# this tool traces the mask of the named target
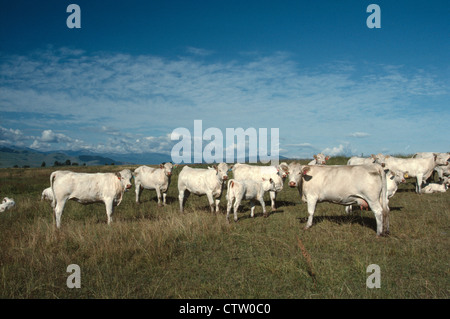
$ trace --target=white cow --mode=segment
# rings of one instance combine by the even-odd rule
[[[136,203],[140,203],[140,196],[144,188],[145,189],[155,189],[156,191],[158,202],[158,206],[166,205],[166,201],[167,191],[169,187],[171,179],[173,164],[169,162],[160,164],[158,168],[152,168],[144,165],[136,168],[133,174],[135,182]],[[162,193],[163,200],[161,204],[161,194]]]
[[[448,185],[446,184],[431,183],[424,185],[421,190],[421,193],[424,194],[436,193],[440,192],[444,193],[447,191],[448,187]]]
[[[276,193],[281,191],[283,188],[283,183],[288,174],[287,167],[289,166],[284,162],[277,166],[272,166],[252,165],[240,163],[235,164],[232,169],[233,173],[233,178],[236,180],[252,180],[260,182],[262,178],[267,179],[273,178],[277,189],[269,191],[270,195],[271,202],[271,206],[272,210],[276,210]]]
[[[56,221],[56,227],[60,228],[61,217],[65,204],[69,200],[73,200],[83,204],[89,204],[99,202],[105,203],[108,224],[112,223],[112,217],[115,206],[118,206],[121,202],[125,191],[132,187],[131,182],[132,174],[129,169],[125,169],[117,173],[78,173],[67,171],[56,171],[51,174],[50,179],[51,187],[53,191],[54,197],[52,204]]]
[[[271,178],[267,180],[263,178],[261,181],[247,180],[242,180],[240,181],[232,179],[228,180],[227,191],[227,213],[226,217],[229,222],[229,216],[232,206],[234,210],[234,221],[237,222],[238,221],[237,212],[240,205],[243,199],[250,200],[251,208],[251,217],[254,217],[255,200],[259,201],[262,207],[264,217],[267,217],[268,215],[265,208],[264,197],[265,192],[270,191],[276,191],[276,186],[274,180]]]
[[[290,163],[290,172],[289,186],[298,188],[299,192],[302,196],[302,200],[307,203],[307,208],[309,216],[305,229],[307,229],[312,226],[313,217],[317,202],[330,202],[343,205],[349,205],[356,204],[369,206],[375,215],[377,226],[377,236],[385,235],[389,233],[389,219],[388,221],[389,208],[387,202],[387,197],[386,174],[380,165],[357,165],[353,166],[341,165],[316,165],[312,166],[295,163]]]
[[[310,165],[325,165],[327,160],[329,160],[330,156],[325,156],[324,154],[320,153],[315,155],[314,154],[314,159],[307,164]]]
[[[15,201],[13,199],[6,197],[5,197],[0,205],[0,212],[3,212],[9,209],[10,209],[15,206]]]
[[[53,202],[53,191],[51,187],[47,187],[49,188],[44,189],[41,195],[41,200],[48,200]]]
[[[214,200],[216,212],[219,212],[219,205],[223,189],[224,183],[222,183],[228,179],[227,171],[228,173],[228,165],[225,163],[221,163],[213,166],[213,169],[192,168],[188,166],[183,167],[178,177],[178,185],[179,197],[180,211],[183,212],[185,203],[190,194],[192,193],[199,196],[206,195],[210,204],[211,212],[214,212]]]
[[[435,153],[436,154],[441,158],[448,161],[450,157],[450,152],[444,153],[423,152],[413,154],[413,158],[428,158],[433,157]],[[446,176],[450,175],[450,165],[448,164],[446,165],[439,165],[434,168],[434,169],[438,174],[439,180],[442,181],[443,177]]]
[[[353,156],[347,161],[347,165],[366,165],[373,164],[375,161],[372,157],[366,158],[359,157],[355,156]]]
[[[387,155],[377,154],[379,155],[372,155],[376,162],[389,169],[402,172],[408,172],[409,177],[415,177],[417,182],[416,185],[416,192],[421,193],[422,182],[430,177],[434,169],[438,165],[448,165],[447,159],[434,153],[434,156],[427,158],[399,158]]]

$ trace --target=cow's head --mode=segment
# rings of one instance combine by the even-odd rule
[[[284,181],[287,177],[289,174],[289,167],[287,163],[285,162],[281,162],[283,163],[279,164],[277,168],[280,175],[283,180]]]
[[[132,186],[131,182],[132,174],[130,170],[129,169],[125,169],[121,171],[116,173],[117,178],[119,179],[124,189],[130,189]]]
[[[160,164],[160,169],[164,170],[164,174],[169,177],[172,175],[172,170],[174,167],[175,166],[171,163],[169,162],[165,162]]]
[[[301,165],[298,163],[292,163],[290,164],[289,165],[289,186],[292,188],[297,187],[300,185],[301,179],[310,169],[310,167]]]
[[[328,156],[323,155],[325,154],[320,153],[316,155],[314,155],[314,159],[315,159],[317,165],[325,165],[326,163],[326,161],[328,161],[330,157]]]
[[[441,153],[443,154],[437,153],[433,153],[436,166],[437,165],[439,165],[443,166],[448,165],[448,160],[449,158],[447,153]]]
[[[213,167],[216,171],[216,175],[220,178],[219,179],[223,181],[228,179],[228,175],[227,174],[229,169],[227,164],[225,163],[219,163],[218,165],[214,165]]]
[[[376,155],[372,154],[371,156],[374,161],[374,163],[378,163],[379,164],[383,167],[387,166],[386,165],[386,159],[390,157],[391,156],[387,155],[386,156],[380,153]]]
[[[264,191],[277,191],[277,186],[273,178],[266,179],[268,178],[262,178],[263,183],[263,187]]]

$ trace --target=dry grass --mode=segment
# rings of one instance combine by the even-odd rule
[[[51,168],[38,169],[0,169],[0,194],[16,199],[16,208],[0,214],[0,298],[449,298],[449,270],[450,194],[416,195],[411,184],[403,186],[391,201],[391,237],[376,239],[374,218],[372,212],[358,211],[347,217],[342,206],[324,203],[318,205],[312,229],[305,231],[306,205],[300,202],[297,190],[286,187],[278,196],[279,209],[263,219],[261,208],[257,206],[255,219],[249,218],[249,203],[244,203],[238,223],[227,223],[224,213],[211,214],[205,197],[190,196],[185,214],[179,214],[176,185],[178,170],[174,174],[168,195],[169,206],[157,208],[155,192],[145,191],[142,196],[143,204],[135,204],[134,188],[124,196],[124,200],[114,213],[115,220],[111,227],[107,225],[104,205],[98,204],[84,206],[74,202],[68,202],[62,217],[62,229],[55,230],[50,204],[40,201],[40,192],[47,186]],[[375,263],[381,267],[381,289],[369,289],[365,286],[367,266]],[[70,289],[65,285],[68,274],[66,269],[69,264],[78,264],[81,269],[81,289]],[[105,166],[101,167],[76,167],[80,171],[120,171],[123,167]],[[225,210],[226,204],[223,198],[220,206]]]

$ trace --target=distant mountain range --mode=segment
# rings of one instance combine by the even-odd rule
[[[57,166],[54,164],[63,164],[70,161],[70,165],[85,165],[89,166],[96,165],[122,165],[126,164],[149,165],[153,165],[171,161],[171,156],[166,154],[156,153],[115,154],[111,153],[101,154],[83,151],[73,151],[67,150],[44,152],[24,147],[10,146],[4,146],[0,148],[0,168],[11,167],[41,167],[45,162],[45,166]],[[287,158],[280,156],[280,160],[286,160]],[[247,156],[245,161],[248,162]]]

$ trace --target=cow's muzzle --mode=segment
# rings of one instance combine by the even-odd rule
[[[227,175],[223,176],[222,180],[223,179],[224,180],[228,180],[228,176]]]
[[[297,183],[292,181],[290,183],[289,181],[289,186],[292,187],[292,188],[297,186]]]
[[[131,184],[127,184],[126,187],[128,189],[129,189],[133,186]]]

